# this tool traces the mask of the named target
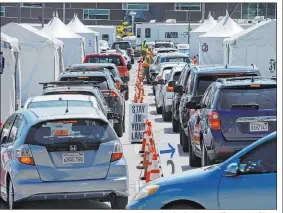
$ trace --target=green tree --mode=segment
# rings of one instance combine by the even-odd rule
[[[129,36],[135,35],[131,32],[132,25],[131,27],[128,22],[123,22],[122,24],[117,26],[116,31],[116,36],[118,36],[122,38]]]

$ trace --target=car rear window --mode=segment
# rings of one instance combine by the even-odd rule
[[[188,54],[189,52],[189,50],[187,49],[179,49],[179,53],[184,54]]]
[[[131,48],[131,46],[129,42],[119,42],[117,43],[113,43],[112,45],[112,49],[115,49],[117,44],[118,46],[119,44],[119,48],[124,50],[128,50],[126,49]]]
[[[158,53],[166,53],[177,52],[177,50],[159,50]]]
[[[122,61],[120,56],[89,56],[87,62],[88,63],[112,63],[116,65],[117,66],[124,66],[123,62]]]
[[[166,62],[183,62],[190,63],[190,58],[188,57],[162,57],[164,58],[160,58],[160,61],[161,63]]]
[[[61,120],[44,121],[30,128],[25,144],[41,145],[45,146],[48,145],[59,144],[71,142],[81,142],[85,144],[90,143],[103,143],[112,141],[117,140],[117,136],[109,125],[105,122],[101,120],[79,119],[74,119],[70,120],[65,119]]]
[[[174,81],[178,82],[181,74],[181,72],[175,72],[173,76],[173,81]]]
[[[29,103],[28,107],[26,108],[41,108],[58,107],[67,106],[67,100],[52,100],[48,101],[43,101],[33,102]],[[90,101],[72,100],[68,100],[68,106],[73,107],[93,107],[93,103]]]
[[[105,77],[95,76],[83,76],[69,77],[65,76],[67,77],[63,77],[59,80],[62,81],[77,81],[81,80],[88,81],[94,81],[101,82],[98,85],[100,90],[108,90],[109,88],[107,81]]]
[[[217,108],[224,110],[231,110],[233,105],[259,105],[259,109],[276,109],[277,101],[276,92],[276,88],[244,88],[240,89],[221,89],[219,98],[219,107]]]
[[[206,90],[210,84],[216,81],[217,79],[222,78],[230,78],[239,76],[239,73],[231,74],[217,74],[213,75],[199,76],[198,79],[196,95],[203,95]],[[250,74],[244,75],[241,74],[241,76],[258,76],[255,73],[254,74]]]
[[[156,43],[155,46],[155,48],[160,48],[162,47],[169,48],[174,46],[169,43]]]

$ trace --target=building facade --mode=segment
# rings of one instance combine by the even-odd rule
[[[132,18],[129,13],[132,11],[136,11],[135,22],[148,22],[151,20],[155,20],[158,22],[162,22],[168,19],[174,19],[178,22],[199,22],[202,17],[202,11],[205,10],[205,18],[210,11],[212,15],[216,20],[219,16],[224,16],[227,9],[232,18],[237,19],[252,19],[258,16],[275,19],[276,15],[277,7],[276,3],[205,3],[203,8],[203,4],[199,3],[44,3],[1,3],[1,8],[0,12],[1,18],[1,26],[2,26],[10,22],[27,23],[41,23],[42,17],[44,17],[44,22],[47,23],[52,17],[53,12],[57,10],[59,18],[67,23],[72,19],[75,13],[77,13],[79,18],[84,24],[91,25],[117,25],[126,20],[126,21],[131,22]]]

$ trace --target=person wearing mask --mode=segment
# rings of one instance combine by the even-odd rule
[[[151,83],[150,82],[150,78],[149,73],[150,66],[152,63],[152,56],[150,51],[147,51],[145,59],[143,64],[144,66],[144,74],[143,78],[146,77],[147,84]]]

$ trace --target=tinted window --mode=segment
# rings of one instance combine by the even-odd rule
[[[145,28],[145,38],[150,38],[151,36],[151,29],[149,28]]]
[[[178,49],[179,53],[184,54],[189,54],[189,50],[187,49],[179,49],[179,51]]]
[[[19,114],[16,118],[11,129],[7,142],[9,143],[10,142],[14,142],[17,138],[18,131],[22,121],[23,117],[23,116]]]
[[[259,109],[276,109],[277,101],[276,92],[276,88],[263,88],[261,89],[257,88],[255,89],[249,88],[241,89],[222,89],[220,93],[220,100],[219,104],[220,104],[219,108],[225,110],[231,110],[232,106],[232,105],[237,104],[235,105],[250,104],[257,104],[259,105]]]
[[[3,126],[1,134],[1,144],[3,141],[3,139],[7,142],[8,137],[10,132],[10,130],[15,119],[16,115],[15,114],[13,115],[7,119],[6,123]]]
[[[25,144],[49,145],[70,142],[75,141],[79,141],[85,143],[96,143],[100,142],[102,143],[117,140],[117,136],[112,129],[108,124],[100,120],[73,119],[75,120],[64,120],[48,121],[40,123],[34,126],[30,129]]]
[[[177,52],[177,50],[159,50],[158,53],[164,53]]]
[[[98,85],[100,90],[107,90],[109,89],[106,78],[105,77],[93,76],[84,76],[84,78],[82,78],[79,76],[75,77],[63,77],[59,80],[62,81],[76,81],[80,80],[91,81],[96,81],[101,82]]]
[[[189,57],[163,57],[165,58],[161,58],[160,62],[163,62],[161,63],[166,62],[185,62],[189,63],[190,60]]]
[[[102,40],[109,41],[109,35],[107,34],[102,34]]]
[[[140,38],[141,36],[141,28],[137,28],[137,38]]]
[[[117,66],[124,66],[124,65],[120,57],[121,56],[91,56],[89,57],[88,58],[88,59],[87,63],[112,63],[116,65]]]
[[[117,42],[112,44],[112,49],[115,49],[117,44],[118,46],[119,44],[119,48],[124,50],[128,50],[126,49],[131,48],[131,46],[129,42]]]
[[[31,102],[28,106],[28,108],[33,108],[54,107],[62,107],[67,106],[67,101],[65,100],[55,100],[53,101],[45,101]],[[79,107],[77,106],[86,107],[93,107],[93,105],[91,101],[87,101],[73,100],[68,100],[68,106],[73,107]]]
[[[168,43],[155,43],[155,48],[162,48],[160,47],[168,48],[173,47],[172,44]]]
[[[272,173],[276,173],[277,171],[277,138],[275,138],[270,141],[260,145],[242,157],[240,161],[240,169],[241,173],[248,174],[255,174]]]
[[[178,32],[165,32],[165,38],[178,38]]]
[[[173,76],[173,81],[174,81],[178,82],[181,74],[181,72],[175,72]]]

